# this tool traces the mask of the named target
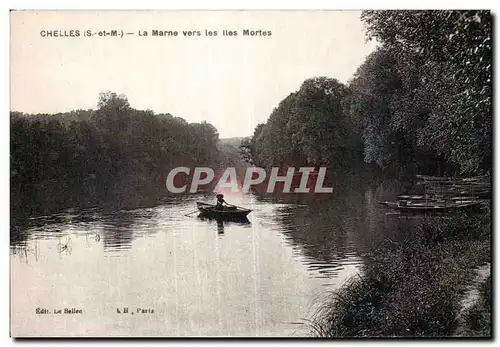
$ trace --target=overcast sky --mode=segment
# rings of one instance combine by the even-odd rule
[[[290,93],[297,90],[305,79],[316,76],[329,76],[346,83],[367,55],[375,48],[375,42],[367,42],[358,11],[264,11],[258,12],[236,11],[232,12],[144,11],[136,12],[88,11],[84,12],[11,12],[11,109],[29,113],[47,112],[52,113],[80,109],[96,108],[98,93],[109,91],[126,94],[132,107],[139,109],[150,109],[158,113],[170,113],[192,122],[209,121],[219,130],[221,137],[246,136],[252,134],[255,126],[265,121],[280,101]],[[84,30],[100,31],[113,29],[135,33],[122,37],[84,37]],[[79,31],[79,37],[42,37],[42,30]],[[152,37],[151,32],[155,30],[178,30],[178,37]],[[243,29],[271,31],[271,36],[243,36]],[[201,36],[183,37],[183,30],[201,31]],[[239,31],[236,37],[222,36],[223,29]],[[218,36],[205,36],[205,30],[217,30]],[[147,31],[149,36],[138,36],[139,31]]]

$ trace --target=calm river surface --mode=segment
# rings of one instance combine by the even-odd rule
[[[184,216],[195,209],[195,201],[213,201],[213,196],[192,196],[167,200],[152,207],[104,213],[98,209],[70,210],[57,214],[28,218],[19,231],[26,236],[20,241],[11,241],[11,308],[12,332],[14,336],[46,335],[125,336],[305,336],[309,330],[303,323],[310,318],[317,304],[328,292],[337,288],[350,276],[360,270],[362,253],[377,233],[375,225],[380,225],[384,213],[374,206],[372,190],[357,191],[353,189],[321,200],[286,198],[265,198],[254,195],[226,195],[226,201],[253,209],[248,223],[223,222],[198,219],[196,214]],[[81,309],[83,314],[54,314],[55,309]],[[36,308],[47,309],[50,314],[36,314]],[[136,309],[144,309],[144,313],[138,313]]]

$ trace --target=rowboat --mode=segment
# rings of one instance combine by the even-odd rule
[[[233,219],[245,219],[252,210],[236,206],[226,206],[222,209],[220,209],[215,205],[205,203],[201,202],[197,202],[197,207],[200,212],[200,215],[206,217],[210,218]]]
[[[400,195],[396,197],[399,200],[407,200],[420,201],[433,202],[438,200],[436,198],[432,198],[428,196],[422,195]]]
[[[480,205],[482,201],[461,201],[441,203],[419,203],[400,201],[380,201],[379,203],[385,206],[402,211],[407,212],[429,212],[433,211],[438,212],[446,211],[454,209],[461,209],[475,207]]]
[[[460,182],[464,183],[469,182],[483,182],[491,180],[489,175],[484,175],[472,177],[463,178],[443,177],[437,176],[421,175],[417,174],[416,177],[418,179],[430,182],[430,181],[439,182]]]

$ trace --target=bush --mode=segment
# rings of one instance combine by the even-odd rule
[[[375,336],[451,336],[457,328],[459,322],[460,300],[463,294],[472,269],[490,260],[489,229],[489,219],[484,216],[458,216],[453,216],[426,220],[413,228],[402,229],[398,240],[387,241],[369,253],[363,273],[350,278],[340,289],[332,293],[315,313],[311,326],[314,335],[320,337]],[[477,326],[484,327],[487,316],[471,313],[470,319]],[[487,298],[489,288],[485,285],[483,297]],[[490,306],[490,301],[483,300],[483,306]]]

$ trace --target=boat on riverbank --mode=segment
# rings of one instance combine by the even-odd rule
[[[417,175],[417,179],[421,180],[417,184],[425,196],[436,197],[442,199],[461,198],[474,196],[478,198],[491,198],[491,179],[489,175],[478,176],[474,177],[464,178],[437,177],[431,176]]]
[[[491,183],[488,175],[465,178],[439,177],[435,176],[417,175],[418,181],[412,192],[408,192],[397,196],[395,201],[379,201],[379,203],[387,207],[401,211],[408,212],[432,212],[430,211],[443,212],[458,209],[467,209],[479,206],[490,198],[491,194]]]
[[[236,206],[226,206],[222,209],[218,209],[216,205],[209,204],[201,202],[197,202],[197,207],[200,212],[201,216],[210,218],[227,219],[233,220],[236,219],[246,219],[248,214],[253,211],[251,210]]]
[[[435,202],[425,202],[403,201],[380,201],[379,203],[387,207],[401,211],[406,212],[441,212],[448,211],[456,209],[466,209],[470,208],[477,207],[481,204],[481,201],[465,201],[457,201]]]
[[[486,182],[490,181],[490,176],[488,175],[483,175],[471,177],[461,178],[445,177],[437,176],[423,175],[417,174],[416,177],[418,179],[427,182],[451,182],[451,181],[464,183],[471,182]]]

